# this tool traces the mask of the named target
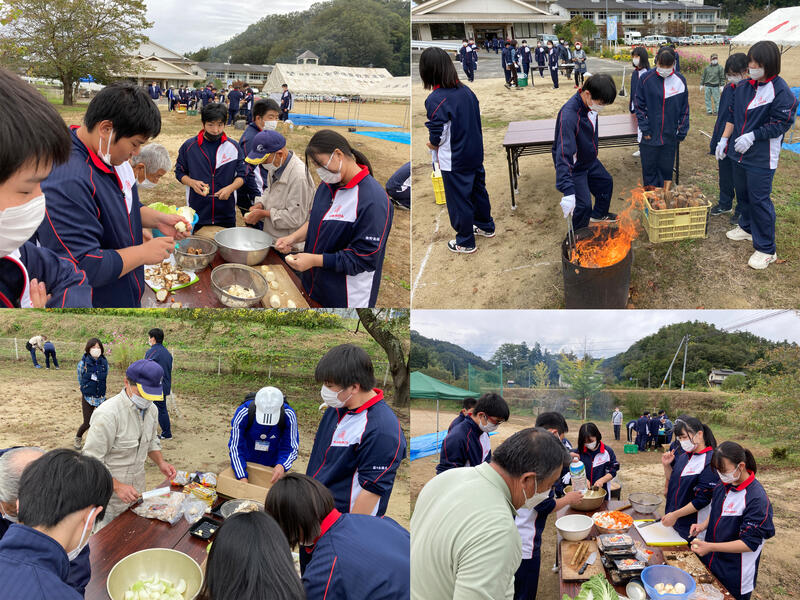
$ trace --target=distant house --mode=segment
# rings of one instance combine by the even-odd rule
[[[709,386],[713,387],[717,387],[721,386],[724,381],[729,377],[736,374],[745,376],[746,374],[742,372],[728,369],[713,369],[710,373],[708,377],[708,382]]]
[[[319,57],[308,49],[296,58],[296,64],[319,64]]]
[[[200,78],[208,81],[212,81],[216,79],[227,85],[235,81],[240,80],[259,89],[263,87],[273,69],[272,65],[264,65],[209,62],[198,62],[197,66],[204,76]]]

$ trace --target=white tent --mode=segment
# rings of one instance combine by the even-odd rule
[[[405,77],[393,77],[388,80],[382,80],[373,84],[359,94],[362,98],[389,99],[410,99],[411,91],[411,79],[409,75]]]
[[[306,94],[356,96],[364,94],[367,90],[380,83],[391,81],[394,77],[384,68],[365,68],[332,66],[312,64],[285,64],[277,63],[274,67],[264,87],[263,92],[281,92],[281,86],[285,83],[293,94]]]
[[[773,41],[780,47],[782,52],[792,47],[800,45],[800,6],[777,9],[761,20],[731,39],[731,45],[741,45],[750,46],[761,40]]]

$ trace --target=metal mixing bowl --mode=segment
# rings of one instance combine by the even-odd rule
[[[176,265],[180,268],[197,272],[202,270],[208,266],[213,260],[218,250],[218,246],[213,240],[196,236],[192,236],[178,241],[174,253]],[[190,254],[187,252],[189,248],[194,248],[202,250],[204,254]]]
[[[261,230],[245,227],[233,227],[218,232],[214,235],[214,240],[219,248],[220,255],[227,263],[236,263],[251,266],[259,264],[263,261],[274,241],[273,237]]]
[[[632,493],[627,497],[633,509],[642,514],[651,514],[656,512],[662,502],[661,496],[649,493],[638,492],[636,493]]]
[[[265,509],[264,504],[260,502],[244,499],[231,499],[222,504],[219,510],[220,514],[226,519],[233,515],[238,508],[244,504],[253,504],[257,506],[259,511],[264,511]]]
[[[135,583],[143,577],[149,577],[156,575],[175,584],[181,579],[185,580],[187,587],[184,597],[188,600],[193,600],[200,591],[203,581],[203,571],[196,561],[186,554],[172,549],[152,548],[131,554],[119,561],[111,570],[107,579],[107,590],[109,597],[113,600],[123,600],[126,592]]]
[[[597,490],[587,490],[587,492],[583,499],[573,504],[570,504],[571,508],[581,511],[595,511],[602,505],[606,498],[607,493],[604,487]],[[567,493],[572,491],[572,486],[566,486],[563,491]]]
[[[267,293],[269,289],[266,279],[259,271],[253,268],[239,264],[223,264],[213,269],[211,273],[211,287],[218,300],[225,306],[231,308],[246,308],[259,304]],[[236,284],[251,289],[255,292],[255,298],[240,298],[227,293],[229,287]]]

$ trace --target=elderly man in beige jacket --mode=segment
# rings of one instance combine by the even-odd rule
[[[253,138],[252,147],[245,160],[255,167],[256,178],[259,183],[259,188],[264,190],[260,200],[256,201],[250,211],[244,217],[246,223],[252,225],[263,220],[263,230],[276,238],[287,236],[301,227],[308,219],[315,191],[313,180],[304,163],[294,152],[287,150],[285,137],[275,130],[266,130],[259,133]],[[296,249],[303,250],[301,242]]]
[[[144,359],[133,362],[128,368],[125,377],[125,389],[96,408],[91,418],[89,430],[83,452],[100,460],[112,473],[114,493],[105,512],[104,518],[95,525],[95,531],[99,530],[123,512],[140,497],[146,487],[145,464],[147,457],[154,461],[163,475],[171,480],[176,474],[175,468],[164,460],[157,434],[157,424],[158,411],[152,400],[163,399],[163,370],[155,361]]]

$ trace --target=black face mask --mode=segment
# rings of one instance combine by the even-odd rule
[[[211,134],[207,132],[204,132],[204,139],[207,141],[212,142],[216,142],[220,140],[223,134]]]

